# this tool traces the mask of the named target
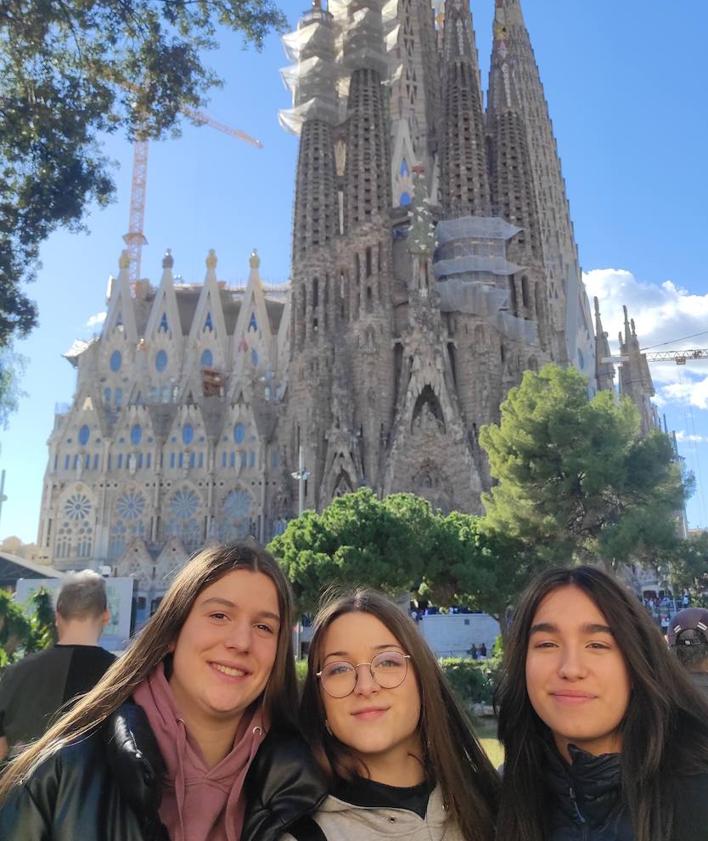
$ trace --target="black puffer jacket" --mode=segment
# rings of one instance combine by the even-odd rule
[[[14,791],[0,808],[0,839],[16,841],[170,841],[158,814],[164,764],[144,713],[136,704],[126,703],[90,736],[59,751],[42,764],[25,784]],[[298,818],[316,808],[326,795],[326,787],[306,745],[296,733],[273,731],[264,740],[248,773],[245,785],[247,808],[241,841],[275,841]]]
[[[577,749],[572,744],[569,748],[573,764],[568,766],[552,746],[547,749],[546,779],[552,798],[552,807],[548,841],[635,841],[628,808],[621,798],[621,774],[619,753],[594,756]],[[674,830],[667,841],[708,841],[708,773],[666,780],[672,791],[671,801],[674,808]]]

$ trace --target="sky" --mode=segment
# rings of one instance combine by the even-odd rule
[[[604,325],[615,345],[625,303],[635,320],[642,347],[708,347],[708,276],[706,265],[708,170],[705,160],[705,139],[708,135],[708,98],[705,94],[708,5],[704,0],[591,0],[521,0],[545,88],[562,161],[579,250],[589,294],[600,297]],[[188,283],[203,280],[208,249],[217,250],[219,280],[245,285],[249,253],[255,246],[262,258],[261,275],[267,283],[288,281],[297,138],[279,128],[277,110],[291,105],[278,71],[288,65],[277,35],[269,38],[262,53],[243,47],[241,36],[224,32],[219,50],[207,59],[225,81],[206,109],[214,118],[263,140],[261,151],[209,127],[195,127],[185,121],[182,138],[150,145],[142,275],[158,283],[164,249],[172,248],[176,272]],[[27,292],[39,303],[40,326],[15,348],[28,359],[19,410],[0,434],[0,467],[6,470],[5,500],[0,517],[0,539],[14,534],[27,543],[36,539],[48,439],[56,405],[72,401],[76,372],[62,356],[76,338],[89,338],[100,329],[108,276],[117,272],[130,203],[131,149],[127,141],[112,136],[105,141],[105,152],[116,164],[117,200],[105,210],[94,209],[87,220],[90,234],[55,233],[41,248],[42,269]],[[708,360],[687,365],[652,364],[657,405],[678,437],[679,451],[698,483],[687,510],[690,527],[708,527]],[[485,88],[491,45],[494,0],[471,0]],[[309,0],[282,0],[281,4],[293,28]]]

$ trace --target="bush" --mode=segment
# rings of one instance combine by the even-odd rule
[[[495,679],[495,670],[492,663],[488,661],[477,661],[467,658],[451,658],[442,658],[440,662],[443,671],[454,692],[463,705],[468,707],[474,703],[488,704],[492,704]]]

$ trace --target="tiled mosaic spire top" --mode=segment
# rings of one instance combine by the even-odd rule
[[[444,212],[449,216],[489,216],[490,203],[481,90],[477,53],[471,15],[467,3],[462,0],[448,0],[445,4],[445,18],[443,39],[442,106],[442,125],[440,141],[441,181],[441,193]]]

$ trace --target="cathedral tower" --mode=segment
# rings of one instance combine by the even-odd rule
[[[479,65],[471,14],[467,0],[446,0],[445,5],[442,56],[442,121],[440,129],[440,191],[444,217],[490,216],[490,199]]]
[[[519,0],[496,0],[492,62],[489,88],[488,107],[490,114],[503,114],[510,87],[517,92],[519,111],[525,130],[538,212],[543,260],[546,276],[551,355],[554,360],[578,365],[583,372],[592,376],[591,364],[593,347],[591,315],[582,280],[560,160],[542,84]]]

